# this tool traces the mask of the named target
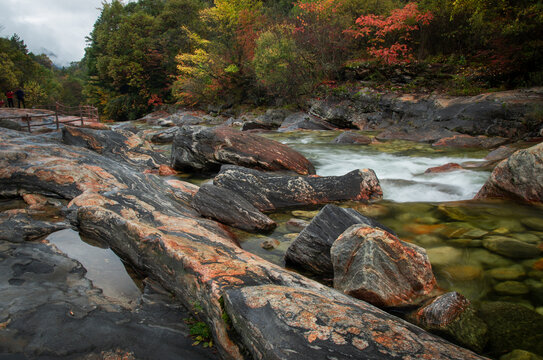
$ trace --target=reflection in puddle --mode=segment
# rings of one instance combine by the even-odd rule
[[[111,249],[93,246],[83,241],[75,230],[65,229],[49,235],[46,239],[60,250],[70,257],[80,262],[87,271],[86,277],[93,282],[95,287],[102,289],[104,295],[114,300],[134,305],[138,303],[141,295],[141,292],[127,272],[123,263]]]

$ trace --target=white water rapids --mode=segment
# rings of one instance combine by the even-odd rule
[[[472,156],[473,152],[464,152],[448,153],[433,149],[428,145],[413,143],[413,150],[409,150],[409,144],[403,142],[400,149],[394,149],[393,145],[388,147],[386,152],[381,151],[379,147],[363,145],[345,145],[329,143],[333,137],[308,132],[301,134],[293,134],[287,138],[277,139],[298,150],[311,160],[315,166],[319,176],[334,176],[343,175],[353,170],[367,168],[374,170],[382,186],[384,199],[399,202],[435,202],[465,200],[470,199],[476,194],[489,176],[489,171],[458,170],[444,173],[424,174],[426,169],[450,163],[457,163],[482,160]]]

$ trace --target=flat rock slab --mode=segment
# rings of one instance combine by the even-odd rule
[[[296,288],[272,285],[265,285],[227,290],[224,296],[226,312],[232,322],[234,329],[239,333],[244,344],[254,359],[272,360],[281,359],[311,360],[320,359],[440,359],[483,359],[470,351],[455,346],[438,337],[425,332],[417,327],[394,317],[364,302],[357,302],[346,296],[332,300],[324,294],[318,292]]]
[[[8,240],[14,242],[21,242],[38,239],[56,231],[68,228],[70,225],[64,222],[54,222],[37,220],[28,214],[24,212],[5,211],[5,212],[0,213],[0,227],[3,231],[0,231],[0,240]]]
[[[382,190],[374,171],[369,169],[354,170],[343,176],[296,176],[272,174],[235,166],[224,166],[219,174],[214,178],[213,183],[218,187],[228,189],[243,197],[261,211],[269,211],[290,206],[313,205],[345,200],[362,201],[370,201],[382,199]]]
[[[334,276],[334,288],[356,298],[363,300],[380,307],[396,307],[407,306],[419,303],[435,295],[437,288],[437,283],[432,271],[431,265],[424,249],[415,245],[403,242],[393,235],[385,231],[364,225],[353,225],[337,238],[330,250]]]
[[[314,174],[315,170],[311,162],[298,152],[281,143],[261,137],[257,135],[239,131],[225,126],[218,127],[184,126],[178,130],[173,142],[171,159],[172,167],[178,170],[209,172],[218,171],[223,164],[233,164],[268,171],[292,171],[304,175]]]
[[[151,168],[159,168],[159,166],[168,164],[168,159],[163,155],[153,150],[149,143],[130,131],[118,129],[114,130],[98,130],[76,127],[67,126],[62,129],[63,142],[66,144],[87,148],[105,156],[119,161],[128,163],[133,166],[143,170]]]
[[[460,135],[456,135],[440,139],[432,144],[433,147],[448,147],[471,148],[479,148],[488,149],[495,148],[509,142],[509,140],[505,138],[499,137],[489,137],[481,135],[477,136],[474,136],[462,134]]]
[[[336,127],[324,120],[318,118],[314,116],[302,112],[298,112],[290,115],[286,117],[281,125],[278,130],[280,132],[285,132],[301,130],[332,130]]]
[[[378,227],[393,233],[393,231],[383,226],[373,219],[364,216],[355,210],[347,208],[341,208],[335,205],[328,204],[324,207],[312,220],[308,226],[303,229],[286,251],[285,260],[288,265],[302,268],[316,274],[328,276],[333,276],[333,266],[330,251],[333,244],[340,235],[352,225],[363,224],[373,227]]]
[[[490,177],[479,192],[476,195],[474,199],[502,198],[532,202],[543,202],[543,143],[526,149],[520,150],[498,164],[494,169]]]

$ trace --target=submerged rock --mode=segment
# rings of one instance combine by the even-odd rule
[[[475,199],[502,198],[532,202],[543,202],[543,142],[528,149],[518,151],[505,160],[499,163],[494,169],[490,177],[479,192],[476,194]]]
[[[489,340],[487,345],[487,349],[491,355],[498,356],[516,349],[521,349],[529,351],[539,355],[543,355],[543,316],[534,311],[529,309],[524,306],[517,304],[502,302],[485,302],[478,308],[478,316],[487,324]]]
[[[381,199],[382,191],[379,182],[373,170],[365,169],[352,171],[342,176],[296,176],[272,174],[236,166],[223,166],[219,174],[214,178],[213,183],[218,187],[230,190],[247,200],[261,211],[269,211],[286,207],[302,205],[314,205],[338,201],[352,200],[359,201],[371,201]]]
[[[376,136],[376,139],[381,141],[392,140],[406,140],[411,141],[431,143],[436,141],[442,138],[456,135],[459,133],[444,129],[409,129],[411,130],[403,129],[396,129],[386,129]]]
[[[456,343],[481,353],[487,341],[487,326],[477,315],[469,300],[457,292],[450,292],[435,298],[409,316],[411,321],[429,331],[442,335]]]
[[[483,246],[489,250],[501,255],[511,258],[515,258],[526,259],[538,257],[542,251],[535,245],[531,244],[515,239],[507,237],[501,236],[488,236],[483,241]]]
[[[436,291],[437,285],[429,260],[424,249],[415,245],[403,242],[393,235],[385,231],[364,225],[353,225],[340,235],[332,245],[330,251],[334,276],[334,288],[356,298],[363,300],[380,307],[398,307],[416,304],[428,298]]]
[[[456,163],[447,163],[447,164],[440,166],[429,168],[425,171],[425,174],[432,173],[441,173],[454,171],[463,169],[462,166]]]
[[[333,244],[340,235],[352,225],[361,224],[382,229],[391,233],[392,231],[370,218],[364,216],[352,209],[347,209],[332,205],[326,205],[309,224],[298,236],[286,251],[285,258],[286,264],[296,266],[320,275],[333,276],[333,266],[330,251]]]
[[[223,126],[210,128],[201,126],[182,126],[175,136],[172,148],[172,167],[178,170],[207,171],[218,171],[222,164],[233,164],[262,170],[273,171],[290,170],[303,175],[315,174],[315,170],[312,164],[302,155],[289,147],[278,142]]]

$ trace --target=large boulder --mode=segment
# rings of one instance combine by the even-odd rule
[[[235,193],[227,189],[218,187],[211,184],[203,184],[193,198],[192,205],[202,216],[217,220],[222,223],[244,230],[253,232],[260,231],[269,231],[276,227],[276,223],[257,209],[250,203],[242,197]]]
[[[327,276],[333,276],[333,266],[330,251],[333,244],[340,235],[352,225],[363,224],[369,226],[374,227],[393,232],[373,219],[364,216],[355,210],[348,208],[343,208],[329,204],[324,207],[312,220],[308,226],[300,233],[286,251],[285,258],[287,265],[298,267],[316,274]]]
[[[329,294],[301,288],[279,286],[271,284],[267,285],[230,289],[224,295],[225,317],[230,321],[252,358],[269,360],[288,359],[304,360],[327,359],[463,359],[479,359],[480,357],[466,350],[454,346],[444,340],[424,332],[420,328],[400,320],[385,312],[364,302],[359,302],[346,296],[335,296],[330,299]]]
[[[284,132],[300,130],[331,130],[336,128],[329,123],[323,120],[311,115],[302,112],[298,112],[287,116],[277,131]]]
[[[382,198],[382,191],[378,180],[374,172],[368,169],[354,170],[343,176],[329,176],[325,177],[315,176],[295,176],[271,174],[236,166],[223,166],[220,173],[214,179],[214,184],[219,187],[231,190],[246,199],[261,211],[269,211],[290,206],[307,205],[314,205],[338,201],[352,200],[357,201],[367,201],[378,200]]]
[[[333,266],[334,280],[334,288],[354,297],[363,300],[380,307],[398,307],[416,304],[427,299],[436,292],[437,284],[427,255],[424,249],[418,246],[401,241],[393,235],[381,229],[370,227],[364,224],[357,224],[352,226],[339,236],[331,246],[330,253]]]
[[[223,126],[219,127],[184,126],[179,129],[174,139],[171,158],[172,166],[178,170],[201,171],[217,172],[222,164],[232,164],[269,171],[289,170],[303,175],[314,174],[315,170],[311,162],[298,152],[278,142]]]
[[[526,201],[529,202],[543,202],[543,143],[542,143],[527,149],[520,150],[498,164],[494,169],[490,177],[475,197],[475,199],[501,198]]]

